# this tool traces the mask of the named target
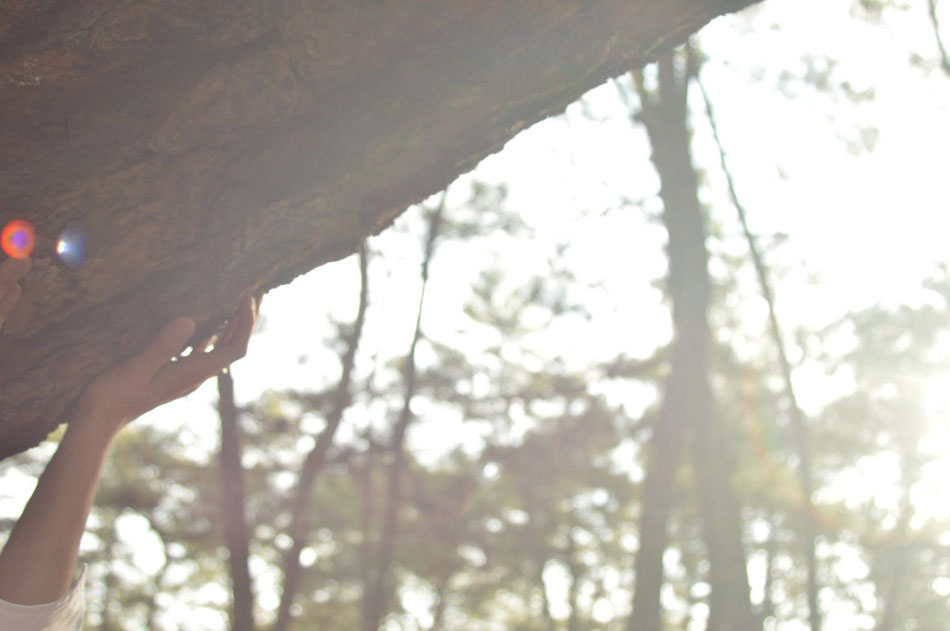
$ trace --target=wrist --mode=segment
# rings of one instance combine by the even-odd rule
[[[100,436],[110,441],[128,421],[107,405],[84,393],[76,403],[75,409],[70,419],[70,425],[86,432],[90,432]]]

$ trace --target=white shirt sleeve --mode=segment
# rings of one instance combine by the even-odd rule
[[[68,594],[59,600],[45,604],[29,606],[13,604],[0,599],[0,631],[81,631],[83,627],[85,608],[84,581],[86,570],[83,566],[78,578],[72,586]]]

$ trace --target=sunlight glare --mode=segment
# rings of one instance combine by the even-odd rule
[[[85,261],[85,234],[81,231],[77,229],[68,229],[61,234],[56,244],[56,253],[63,263],[69,267],[77,267]]]
[[[28,258],[35,248],[35,232],[32,224],[24,220],[15,220],[8,223],[4,228],[0,237],[0,242],[5,253],[12,258]]]

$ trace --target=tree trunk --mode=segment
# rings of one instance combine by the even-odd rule
[[[525,127],[561,110],[585,91],[677,43],[717,15],[749,5],[755,0],[545,0],[444,2],[433,0],[208,0],[201,2],[146,0],[105,3],[88,0],[40,0],[0,5],[0,225],[16,218],[31,220],[38,234],[34,268],[24,281],[24,296],[0,340],[0,458],[36,445],[65,416],[69,404],[89,378],[142,346],[168,319],[183,312],[197,319],[201,336],[224,320],[240,294],[268,289],[354,251],[363,237],[379,231],[407,206],[441,189]],[[61,264],[54,253],[56,240],[68,228],[86,233],[85,263],[72,269]]]
[[[699,213],[695,174],[692,170],[686,124],[685,88],[675,86],[673,55],[668,53],[659,60],[660,85],[653,95],[643,85],[642,76],[635,74],[633,78],[640,97],[640,114],[631,112],[631,116],[642,120],[647,128],[653,148],[653,162],[661,178],[661,195],[664,205],[664,219],[669,231],[667,291],[671,297],[674,326],[670,372],[666,382],[661,406],[647,450],[647,461],[640,508],[639,544],[635,560],[635,583],[632,614],[628,622],[629,631],[658,631],[663,627],[660,594],[664,579],[663,557],[668,544],[668,522],[675,495],[676,475],[682,456],[684,437],[698,415],[705,413],[703,400],[696,396],[707,378],[705,353],[708,342],[708,327],[705,319],[708,300],[708,283],[703,235],[689,241],[676,224],[669,226],[677,214]]]
[[[546,631],[557,631],[557,623],[552,613],[551,604],[544,578],[544,573],[548,562],[547,551],[543,549],[539,549],[539,557],[537,560],[537,585],[541,598],[541,613],[545,622],[545,627]]]
[[[444,624],[445,614],[450,585],[450,577],[443,577],[438,584],[436,592],[436,601],[433,608],[433,621],[429,631],[444,631]]]
[[[577,557],[576,544],[572,528],[568,530],[567,539],[567,548],[565,551],[565,563],[569,572],[568,595],[569,615],[567,625],[567,631],[581,631],[580,620],[580,612],[579,597],[582,569]],[[571,523],[573,524],[574,520],[572,514]]]
[[[220,475],[222,497],[221,509],[225,540],[228,551],[229,570],[232,586],[231,631],[253,631],[256,627],[253,615],[253,593],[248,561],[250,536],[246,519],[244,471],[241,461],[241,435],[235,403],[233,380],[229,372],[225,371],[218,376],[219,410],[221,426]]]
[[[708,631],[751,631],[756,625],[749,598],[749,589],[738,504],[731,486],[731,459],[716,422],[709,382],[711,337],[707,317],[710,300],[710,281],[707,268],[706,229],[705,217],[698,199],[698,180],[691,161],[687,95],[691,60],[679,69],[671,52],[659,62],[657,89],[649,91],[638,81],[641,104],[641,119],[645,125],[653,150],[653,162],[661,180],[661,195],[664,205],[663,220],[668,232],[669,290],[672,300],[675,337],[673,367],[665,399],[690,432],[697,499],[710,565],[710,611],[707,627]],[[662,583],[662,550],[646,551],[641,539],[641,550],[657,557],[652,568],[650,604],[652,618],[639,627],[631,617],[631,629],[659,629],[659,620],[658,585]],[[656,524],[654,536],[666,538],[664,522],[662,534]],[[656,519],[645,512],[650,508],[643,505],[644,519]],[[675,394],[677,402],[669,401]]]
[[[365,453],[365,462],[361,466],[358,462],[351,470],[359,487],[360,497],[360,523],[361,537],[358,554],[360,583],[362,587],[360,602],[360,613],[361,627],[366,628],[371,612],[370,608],[371,586],[375,580],[376,561],[378,548],[377,525],[378,494],[376,481],[377,467],[376,445],[370,440]]]
[[[116,595],[116,575],[114,569],[114,564],[116,556],[116,546],[118,534],[115,525],[115,518],[119,515],[112,515],[112,527],[107,531],[106,554],[106,564],[107,568],[103,582],[103,590],[104,594],[99,631],[115,631],[112,614],[112,610],[119,599]]]
[[[325,426],[314,446],[308,453],[302,466],[291,509],[292,517],[288,532],[294,541],[284,557],[283,570],[283,584],[277,617],[271,631],[288,631],[291,619],[291,605],[298,592],[302,571],[300,556],[309,534],[309,522],[308,515],[312,503],[314,483],[318,474],[326,463],[328,452],[346,409],[351,403],[351,383],[356,353],[362,333],[368,301],[367,251],[364,243],[360,250],[359,257],[361,289],[357,314],[351,331],[345,336],[346,348],[341,359],[341,376],[333,401],[333,407],[327,417]]]
[[[911,570],[915,565],[914,551],[908,544],[913,533],[911,524],[915,511],[912,495],[913,488],[920,479],[923,462],[917,447],[922,438],[920,434],[909,432],[909,436],[898,438],[898,452],[900,456],[901,486],[897,522],[891,534],[892,540],[886,543],[876,555],[890,571],[881,577],[877,586],[878,599],[881,604],[881,615],[875,631],[895,631],[902,626],[900,615],[913,574]],[[919,400],[923,400],[922,394]]]
[[[395,589],[392,569],[399,528],[399,515],[403,504],[402,483],[406,465],[405,438],[410,425],[415,418],[411,410],[412,401],[416,394],[417,382],[416,348],[422,336],[421,326],[430,266],[440,229],[447,196],[443,194],[437,207],[430,211],[428,231],[421,268],[421,288],[413,337],[405,361],[404,392],[403,406],[393,428],[390,443],[392,461],[388,467],[387,478],[379,540],[377,567],[370,585],[367,600],[367,615],[363,621],[364,631],[377,631],[388,609],[392,593]]]

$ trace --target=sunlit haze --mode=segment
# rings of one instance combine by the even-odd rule
[[[845,329],[819,344],[817,333],[835,328],[846,314],[878,305],[892,309],[925,305],[937,300],[924,283],[949,262],[950,198],[947,191],[950,160],[950,76],[912,58],[935,59],[936,45],[923,0],[907,1],[907,9],[885,9],[881,24],[851,16],[853,2],[842,0],[768,0],[738,16],[724,16],[705,28],[695,41],[705,58],[700,77],[710,98],[736,188],[773,275],[776,303],[801,407],[811,420],[858,387],[854,373],[827,367],[854,348],[854,337]],[[596,88],[561,114],[529,128],[448,188],[447,208],[463,206],[474,181],[506,187],[506,204],[531,230],[528,236],[500,232],[438,244],[421,324],[426,339],[461,350],[476,363],[500,337],[464,315],[478,276],[489,267],[504,270],[503,287],[515,288],[563,271],[576,277],[563,299],[583,305],[589,315],[568,314],[525,335],[515,350],[525,365],[561,364],[565,371],[584,371],[622,356],[645,360],[670,341],[673,328],[661,282],[668,269],[657,179],[644,126],[632,123],[618,90],[630,92],[631,78],[625,75]],[[232,367],[239,404],[250,404],[269,391],[327,389],[340,378],[339,346],[325,343],[337,334],[332,321],[352,322],[360,291],[358,261],[351,257],[322,267],[266,294],[261,323],[247,356]],[[711,224],[712,278],[732,290],[728,311],[738,324],[727,341],[743,361],[769,353],[768,307],[761,296],[699,91],[690,92],[693,154]],[[418,305],[421,217],[414,207],[371,240],[369,310],[357,360],[362,385],[376,369],[380,381],[409,348]],[[902,375],[918,385],[930,424],[920,451],[929,457],[912,492],[916,526],[950,521],[950,337],[933,351],[948,369],[942,374]],[[893,450],[845,463],[833,479],[822,480],[815,497],[822,519],[860,539],[860,526],[841,525],[839,503],[855,511],[871,505],[894,517],[900,512],[901,466]],[[408,443],[417,461],[434,466],[455,449],[478,455],[492,431],[488,423],[470,422],[455,408],[424,409],[428,401],[415,403],[420,420],[409,432]],[[190,459],[211,463],[218,445],[217,393],[213,380],[191,395],[154,411],[136,423],[179,431]],[[875,623],[855,602],[873,609],[875,595],[858,588],[851,601],[829,587],[821,596],[826,629],[871,629]],[[818,558],[832,559],[823,571],[860,582],[868,578],[867,560],[847,540],[819,539]],[[657,402],[657,389],[606,379],[589,387],[635,419]],[[160,545],[144,520],[126,515],[118,525],[122,540],[135,548],[134,565],[147,573],[162,562]],[[786,461],[776,457],[754,406],[744,422],[761,436],[762,473],[793,497],[801,493]],[[165,598],[162,622],[185,629],[224,628],[221,610],[197,611]],[[33,475],[4,466],[0,518],[15,518],[33,487]],[[347,410],[337,441],[352,442],[370,425],[382,434],[393,417],[369,407]],[[620,589],[591,602],[591,618],[606,622],[629,611],[629,594]],[[566,617],[568,576],[553,564],[543,575],[554,615]],[[257,557],[261,608],[273,611],[277,601],[274,569]],[[644,472],[633,462],[641,447],[628,440],[614,454],[615,467],[638,483]],[[84,240],[78,233],[59,240],[57,251],[69,265],[82,265]],[[748,559],[753,598],[762,598],[764,556]],[[420,587],[403,603],[424,619],[431,600]],[[225,605],[228,591],[210,586],[194,600]],[[436,353],[428,341],[419,347],[419,366],[435,365]],[[679,595],[663,593],[671,608],[689,608]],[[808,629],[803,619],[780,626],[783,630]],[[743,261],[737,270],[720,263],[727,255]],[[941,2],[941,16],[950,25],[950,2]],[[704,629],[700,607],[689,629]],[[950,597],[950,579],[932,587]],[[563,291],[555,282],[540,291]],[[748,540],[761,539],[751,524]]]

